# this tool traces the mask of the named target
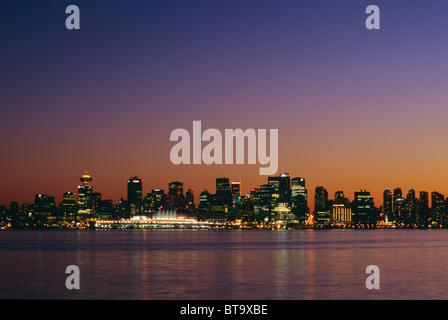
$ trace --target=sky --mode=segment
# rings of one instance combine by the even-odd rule
[[[377,206],[382,204],[382,191],[400,186],[405,194],[409,188],[448,195],[447,148],[448,44],[446,40],[448,3],[431,1],[290,0],[130,1],[43,1],[7,0],[0,3],[0,87],[0,150],[0,205],[8,205],[12,201],[33,203],[35,193],[54,195],[59,202],[64,192],[75,192],[85,169],[93,178],[92,189],[115,202],[126,197],[126,182],[132,176],[143,178],[143,194],[159,188],[167,190],[170,181],[181,181],[197,195],[205,188],[214,194],[216,177],[227,177],[233,182],[241,179],[244,193],[267,182],[268,177],[259,175],[259,165],[173,165],[170,160],[170,133],[179,127],[192,131],[193,120],[201,120],[203,129],[279,129],[278,172],[306,178],[309,197],[313,198],[315,186],[325,186],[331,198],[336,190],[343,190],[349,199],[360,188],[370,190]],[[380,8],[380,30],[367,30],[365,8],[372,3]],[[67,30],[65,7],[74,4],[80,8],[80,30]]]

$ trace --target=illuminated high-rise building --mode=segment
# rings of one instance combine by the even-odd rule
[[[133,215],[141,212],[142,210],[142,189],[143,179],[141,179],[136,176],[134,176],[129,179],[127,183],[127,200],[129,207],[129,208],[131,215]]]
[[[76,216],[77,210],[76,199],[76,195],[71,192],[67,192],[63,194],[63,199],[61,203],[60,208],[65,218],[75,218]]]
[[[201,192],[199,200],[199,205],[198,207],[207,211],[209,209],[210,203],[210,193],[206,190],[208,189],[205,189]]]
[[[285,203],[287,207],[291,205],[291,179],[289,173],[284,173],[279,175],[279,203]]]
[[[229,180],[229,179],[224,177],[222,178],[217,178],[216,181],[216,201],[221,205],[228,207],[232,206],[232,192]]]
[[[416,197],[415,191],[412,187],[408,192],[405,201],[405,215],[398,220],[400,226],[409,227],[413,228],[416,225],[418,213],[417,211],[418,205],[418,200]]]
[[[169,196],[169,205],[170,209],[175,210],[181,210],[185,209],[185,198],[183,190],[183,183],[178,181],[177,181],[169,183],[168,198]]]
[[[241,180],[239,181],[235,181],[231,183],[232,202],[234,208],[235,210],[236,206],[241,204],[242,203],[241,190]]]
[[[307,190],[305,184],[305,179],[300,177],[296,177],[291,180],[291,211],[300,222],[302,222],[306,220],[308,212],[307,199]]]
[[[334,197],[334,203],[337,204],[349,204],[349,199],[346,197],[345,196],[343,191],[336,191]]]
[[[322,186],[318,186],[315,188],[314,205],[314,219],[317,224],[324,226],[328,225],[331,221],[331,209],[329,205],[328,195],[328,191]]]
[[[167,203],[167,196],[162,189],[154,189],[150,192],[152,193],[147,193],[147,195],[142,201],[142,209],[145,214],[155,213],[159,210],[161,210],[166,207]]]
[[[352,212],[352,220],[356,227],[367,227],[371,228],[376,226],[377,218],[375,214],[375,211],[373,199],[370,195],[370,192],[363,189],[361,189],[354,193],[354,198]]]
[[[341,224],[348,225],[351,223],[352,215],[351,211],[351,207],[346,204],[342,203],[333,203],[332,208],[331,222],[335,224]]]
[[[418,204],[418,211],[416,222],[418,228],[426,228],[428,227],[429,219],[429,201],[428,192],[424,191],[420,191],[419,196],[419,198],[417,202]]]
[[[168,187],[169,185],[168,195],[172,196],[183,195],[183,183],[178,181],[174,181],[174,182],[169,183]]]
[[[393,222],[395,220],[394,218],[392,209],[393,205],[392,206],[393,200],[393,194],[390,190],[389,188],[386,188],[383,193],[383,203],[382,212],[384,221],[387,223]]]
[[[271,211],[272,194],[276,192],[275,189],[275,185],[271,184],[265,184],[260,186],[259,193],[259,204],[260,210],[259,215],[259,219],[266,220],[264,221],[271,219],[270,215],[272,210]]]
[[[441,227],[445,214],[445,199],[444,195],[438,192],[434,191],[431,194],[431,209],[430,224],[434,227]]]
[[[81,217],[85,217],[87,215],[91,214],[92,206],[92,197],[91,199],[92,191],[92,186],[89,184],[92,182],[92,178],[86,171],[84,175],[80,178],[82,185],[78,187],[78,213]]]
[[[37,194],[36,196],[35,194],[34,210],[36,214],[44,215],[46,216],[50,214],[51,208],[51,203],[50,205],[51,200],[49,196],[45,194]]]
[[[401,202],[398,204],[402,205],[403,203],[402,199],[403,199],[402,193],[402,189],[398,187],[393,190],[393,193],[391,193],[392,199],[392,215],[391,219],[392,221],[396,221],[398,218],[399,214],[397,210],[398,210],[398,208],[397,201]],[[401,206],[400,209],[402,209]]]
[[[261,214],[261,207],[260,192],[260,188],[253,188],[250,190],[250,194],[253,200],[254,218],[254,220],[260,222],[262,221],[264,217]]]
[[[55,199],[53,196],[49,196],[44,194],[37,194],[39,195],[35,195],[34,212],[35,210],[33,217],[34,223],[39,226],[41,226],[45,224],[48,220],[47,220],[51,215],[55,213],[56,208]]]
[[[324,211],[327,209],[328,203],[328,191],[322,186],[318,186],[315,188],[314,205],[314,211],[315,215],[318,211]]]
[[[280,178],[278,177],[268,177],[268,184],[270,187],[269,189],[270,193],[270,211],[272,212],[274,208],[275,208],[280,201]]]
[[[234,198],[242,196],[241,195],[241,181],[235,181],[231,183],[231,187],[232,195]]]
[[[195,204],[194,195],[194,191],[190,189],[188,189],[185,196],[185,208],[188,213],[192,214],[195,210]]]

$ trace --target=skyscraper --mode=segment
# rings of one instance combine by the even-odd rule
[[[332,208],[331,223],[343,227],[350,225],[352,220],[352,212],[349,200],[350,199],[346,198],[343,191],[336,191],[334,196],[334,200],[331,206]]]
[[[314,207],[314,219],[318,225],[326,226],[330,223],[331,219],[331,214],[329,206],[328,195],[328,191],[322,186],[318,186],[315,188]]]
[[[417,211],[418,205],[416,197],[415,191],[412,187],[408,192],[406,197],[405,204],[405,216],[399,221],[402,226],[407,227],[411,227],[413,228],[416,224],[418,214]]]
[[[372,228],[376,226],[377,218],[375,214],[375,211],[373,199],[370,195],[370,193],[364,189],[361,189],[354,193],[354,198],[352,212],[352,220],[356,227],[368,227]]]
[[[307,199],[307,190],[305,184],[305,179],[300,177],[296,177],[291,180],[291,211],[300,222],[302,222],[306,220],[308,212]]]
[[[134,176],[129,179],[127,183],[127,199],[129,208],[131,215],[133,215],[141,212],[142,210],[142,189],[143,179],[140,179],[136,176]]]
[[[43,194],[37,194],[36,196],[35,194],[34,213],[33,218],[34,222],[37,226],[41,226],[45,224],[48,220],[49,218],[55,211],[56,206],[54,197]]]
[[[315,188],[314,207],[314,211],[315,215],[318,211],[326,210],[328,203],[328,191],[322,186],[318,186]]]
[[[288,206],[292,205],[291,204],[291,181],[289,173],[282,173],[284,174],[280,174],[279,181],[279,201],[280,203],[284,203]]]
[[[269,220],[270,218],[271,210],[272,194],[277,191],[275,191],[275,185],[271,184],[265,184],[260,186],[259,195],[259,204],[260,210],[259,215],[259,219],[265,220]]]
[[[428,227],[429,217],[429,203],[428,192],[424,191],[420,191],[419,195],[418,204],[418,212],[416,222],[418,228],[426,228]]]
[[[93,191],[92,192],[92,187],[90,184],[93,180],[91,176],[86,171],[84,175],[80,178],[82,185],[78,187],[78,214],[81,218],[85,218],[88,216],[87,215],[91,214],[92,206],[92,200],[91,196]]]
[[[166,195],[162,189],[154,189],[150,192],[152,193],[147,193],[147,196],[143,198],[142,205],[142,209],[145,214],[149,214],[154,213],[166,207]]]
[[[185,196],[185,208],[188,213],[193,214],[195,210],[194,191],[190,189],[188,189]]]
[[[438,192],[434,191],[431,194],[431,220],[430,222],[433,227],[441,227],[444,219],[445,213],[444,214],[445,208],[445,199],[444,195]]]
[[[337,204],[349,204],[349,199],[346,197],[345,196],[343,191],[336,191],[334,197],[334,203]]]
[[[174,181],[174,182],[169,183],[169,188],[168,192],[169,204],[170,209],[175,210],[179,210],[181,211],[185,209],[185,196],[183,192],[183,183],[178,181]]]
[[[382,211],[384,219],[384,220],[386,223],[393,222],[394,220],[393,214],[392,211],[392,200],[393,202],[392,196],[392,192],[388,189],[390,188],[386,188],[383,193],[383,204]]]
[[[216,197],[217,205],[223,205],[229,207],[233,206],[232,205],[232,193],[230,183],[228,178],[222,177],[224,178],[217,178],[216,181]]]
[[[240,197],[241,195],[241,181],[235,181],[231,183],[231,189],[233,198]]]
[[[77,208],[76,203],[76,197],[74,193],[70,192],[67,192],[63,194],[63,199],[61,203],[60,208],[65,218],[71,218],[71,219],[76,217]]]

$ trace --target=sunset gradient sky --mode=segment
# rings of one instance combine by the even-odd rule
[[[33,202],[36,193],[52,194],[59,202],[66,191],[76,192],[80,177],[86,168],[93,178],[93,190],[116,202],[126,195],[126,181],[135,174],[144,179],[143,194],[155,188],[167,189],[170,181],[183,181],[185,189],[193,189],[197,196],[205,187],[214,194],[216,177],[228,177],[232,181],[241,179],[244,192],[267,182],[267,176],[258,175],[259,165],[173,165],[170,161],[170,132],[177,128],[187,128],[191,133],[193,120],[201,120],[203,128],[279,129],[279,174],[285,172],[305,178],[310,198],[314,197],[314,187],[324,185],[332,198],[336,190],[343,190],[351,200],[356,189],[364,188],[372,192],[376,205],[382,205],[382,193],[385,188],[401,187],[405,194],[409,188],[448,194],[448,107],[448,2],[436,1],[289,0],[119,1],[31,1],[17,0],[0,2],[1,61],[0,96],[1,118],[0,205],[9,205],[10,201]],[[79,5],[81,15],[81,30],[65,29],[65,8],[71,4]],[[365,8],[372,3],[381,9],[381,30],[365,29]]]

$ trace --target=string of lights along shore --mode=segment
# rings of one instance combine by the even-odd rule
[[[101,193],[94,192],[92,183],[93,179],[86,171],[81,177],[77,192],[65,192],[60,203],[56,204],[55,197],[43,194],[35,194],[34,203],[22,204],[13,201],[8,206],[0,205],[0,229],[43,228],[192,228],[245,228],[249,229],[264,228],[274,229],[341,228],[448,228],[448,198],[436,191],[431,192],[431,200],[427,191],[421,191],[417,194],[414,189],[409,189],[405,195],[400,188],[384,189],[382,205],[376,206],[368,190],[361,189],[354,191],[352,201],[341,191],[336,191],[332,200],[324,186],[317,186],[314,191],[314,208],[310,211],[308,194],[305,177],[291,177],[288,173],[267,177],[267,183],[251,189],[249,193],[242,195],[241,181],[231,181],[225,177],[216,178],[216,189],[214,193],[206,189],[202,190],[199,196],[199,203],[195,203],[194,191],[188,188],[185,192],[183,182],[175,181],[168,183],[168,191],[161,189],[153,189],[144,196],[143,191],[143,179],[136,176],[130,178],[127,182],[127,199],[122,198],[116,203],[109,199],[102,199]]]

